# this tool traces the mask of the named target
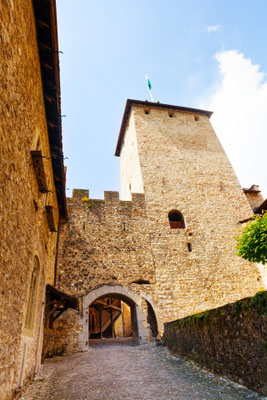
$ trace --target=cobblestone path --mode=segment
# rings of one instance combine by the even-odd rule
[[[90,349],[87,353],[79,353],[47,360],[41,369],[41,380],[35,382],[29,386],[22,396],[20,400],[229,400],[262,399],[266,398],[254,392],[248,390],[227,380],[216,377],[187,363],[170,356],[166,348],[162,347],[157,347],[153,344],[134,346],[127,340],[121,341],[105,340],[101,341],[92,341]]]

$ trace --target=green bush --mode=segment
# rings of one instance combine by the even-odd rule
[[[244,228],[241,234],[241,236],[237,238],[237,255],[249,261],[254,262],[265,264],[267,263],[267,212],[265,212],[263,216],[257,216],[252,219]]]

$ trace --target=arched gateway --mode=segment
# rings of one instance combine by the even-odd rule
[[[141,344],[146,342],[146,338],[149,338],[150,334],[148,327],[148,318],[142,310],[142,304],[148,304],[152,308],[150,296],[142,295],[141,296],[127,288],[119,285],[103,285],[89,292],[83,299],[83,309],[80,323],[82,327],[82,332],[79,336],[79,340],[82,350],[87,351],[89,344],[88,333],[89,335],[88,329],[89,307],[94,301],[109,296],[120,299],[129,305],[131,309],[133,340],[136,344]]]

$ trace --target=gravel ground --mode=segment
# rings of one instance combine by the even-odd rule
[[[226,379],[217,377],[190,364],[169,355],[166,347],[157,347],[153,344],[135,346],[126,339],[121,340],[115,339],[105,339],[101,341],[99,340],[90,341],[90,350],[85,353],[79,353],[47,360],[40,370],[39,378],[29,386],[22,395],[20,400],[164,400],[242,400],[267,399],[267,398],[249,390]]]

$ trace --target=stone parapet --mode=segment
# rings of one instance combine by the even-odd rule
[[[80,199],[87,197],[85,198],[89,198],[89,190],[85,189],[73,189],[72,196],[73,199],[78,200],[82,200]]]
[[[265,315],[267,307],[267,291],[260,292],[251,298],[246,298],[234,303],[215,309],[174,321],[165,324],[164,339],[171,353],[176,356],[191,360],[197,363],[201,366],[220,375],[226,375],[231,379],[265,395],[267,394],[266,380],[264,372],[265,366],[265,356],[266,334],[267,324]]]

